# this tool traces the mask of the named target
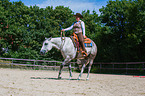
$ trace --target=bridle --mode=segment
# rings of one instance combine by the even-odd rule
[[[65,40],[65,33],[61,31],[61,40]]]

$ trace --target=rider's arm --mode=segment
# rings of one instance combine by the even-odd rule
[[[74,24],[74,22],[71,26],[63,30],[67,31],[72,29]]]
[[[85,23],[82,21],[81,23],[83,35],[85,38]]]

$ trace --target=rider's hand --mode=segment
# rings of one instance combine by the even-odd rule
[[[84,38],[87,38],[85,35]]]
[[[66,30],[62,29],[61,32],[64,32]]]

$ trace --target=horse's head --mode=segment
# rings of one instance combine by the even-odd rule
[[[42,55],[46,55],[44,54],[46,53],[52,49],[52,45],[51,38],[45,38],[45,42],[44,40],[43,45],[40,51],[41,56]]]

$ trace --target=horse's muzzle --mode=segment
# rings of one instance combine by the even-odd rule
[[[46,51],[47,50],[41,50],[40,53],[41,55],[45,55]]]

